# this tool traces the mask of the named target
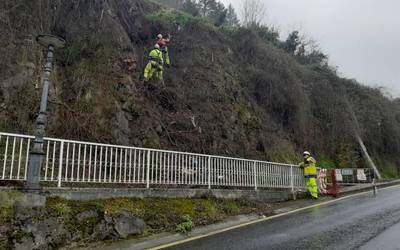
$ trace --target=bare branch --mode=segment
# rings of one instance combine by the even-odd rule
[[[266,9],[265,4],[261,1],[263,0],[244,0],[243,2],[242,13],[243,25],[246,27],[256,26],[260,24],[265,16],[266,14]]]

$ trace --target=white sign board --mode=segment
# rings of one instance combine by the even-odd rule
[[[353,175],[353,169],[341,169],[341,174],[343,175],[347,175],[345,176],[351,175],[349,176]]]
[[[343,176],[342,178],[341,170],[339,169],[335,169],[336,179],[336,181],[341,182],[343,181]]]

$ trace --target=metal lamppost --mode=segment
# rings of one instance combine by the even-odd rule
[[[40,189],[39,180],[40,182],[40,172],[42,164],[44,153],[43,147],[46,123],[46,115],[48,98],[49,86],[51,82],[51,77],[53,62],[54,50],[57,48],[63,48],[65,45],[65,40],[59,37],[51,35],[37,35],[36,41],[43,46],[47,47],[47,57],[43,75],[42,78],[42,85],[43,87],[39,114],[36,121],[35,138],[33,147],[30,152],[28,169],[27,174],[27,180],[25,185],[25,189],[30,190],[36,190]]]

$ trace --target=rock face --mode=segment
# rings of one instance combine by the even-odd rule
[[[21,227],[21,231],[27,235],[22,240],[22,244],[16,244],[16,249],[50,249],[50,246],[62,245],[66,239],[68,239],[70,235],[65,226],[62,220],[57,218],[50,218],[40,221],[35,221],[30,219],[24,223]],[[33,240],[29,235],[33,235]]]
[[[73,243],[95,241],[110,239],[123,239],[129,236],[143,233],[146,226],[143,220],[138,218],[131,213],[125,212],[118,215],[111,215],[99,213],[98,211],[92,210],[83,211],[75,215],[62,215],[55,217],[48,217],[48,215],[43,209],[37,208],[22,209],[17,205],[14,210],[14,219],[12,227],[6,231],[18,232],[16,235],[11,235],[10,241],[13,245],[13,249],[21,250],[40,249],[53,249]]]
[[[145,228],[146,225],[145,225],[144,221],[128,213],[124,213],[114,218],[113,219],[115,232],[116,232],[118,237],[122,238],[126,238],[130,235],[138,234],[142,233]]]

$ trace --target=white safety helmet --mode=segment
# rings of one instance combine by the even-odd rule
[[[160,49],[160,45],[159,44],[155,44],[154,47],[156,49]]]
[[[163,35],[162,34],[158,34],[157,37],[158,39],[162,39],[163,37]]]
[[[307,156],[306,155],[310,156],[311,155],[309,151],[305,151],[303,154],[303,156]]]

